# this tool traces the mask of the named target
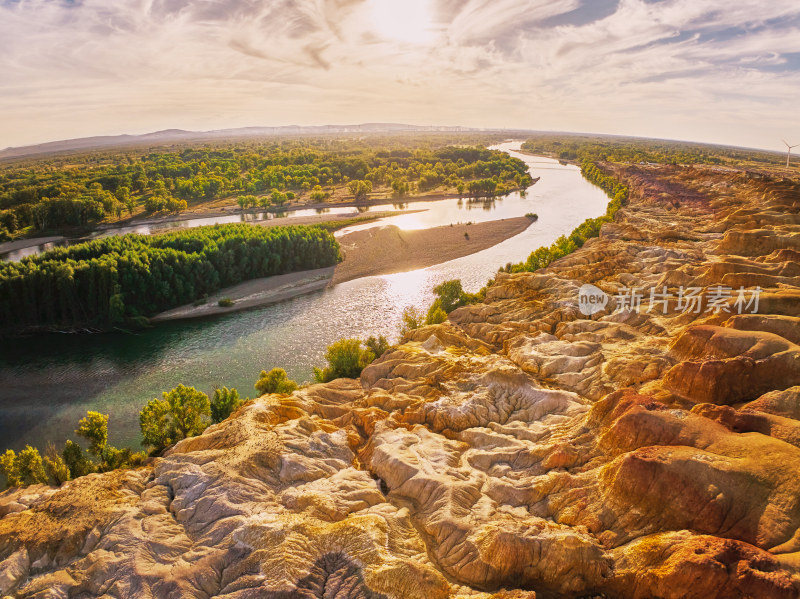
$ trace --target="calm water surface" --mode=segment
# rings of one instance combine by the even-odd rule
[[[397,339],[402,310],[409,305],[425,308],[432,300],[431,287],[445,279],[460,278],[468,291],[477,291],[504,263],[524,260],[531,251],[569,232],[584,219],[604,213],[608,200],[602,191],[585,181],[575,166],[563,166],[552,160],[518,154],[519,142],[498,145],[529,163],[532,176],[542,178],[523,195],[514,194],[487,204],[450,200],[412,205],[427,211],[381,220],[405,228],[422,228],[469,221],[476,222],[538,213],[539,219],[524,232],[482,252],[425,269],[405,273],[359,279],[283,303],[210,320],[166,323],[140,334],[54,335],[5,342],[0,351],[0,450],[18,449],[28,443],[43,449],[48,439],[59,445],[72,435],[78,419],[90,409],[110,414],[110,443],[118,445],[139,446],[138,412],[145,402],[182,382],[210,393],[216,384],[236,387],[243,397],[256,395],[253,386],[261,369],[282,366],[297,381],[310,380],[312,366],[323,364],[325,347],[339,338],[381,334]],[[355,228],[379,225],[368,223]]]

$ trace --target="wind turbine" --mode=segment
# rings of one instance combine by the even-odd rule
[[[787,147],[787,155],[786,168],[789,168],[790,160],[790,154],[792,149],[796,147],[800,146],[800,144],[791,145],[787,143],[784,139],[783,142]]]

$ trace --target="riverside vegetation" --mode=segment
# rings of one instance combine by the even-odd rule
[[[474,135],[351,139],[342,140],[314,139],[222,144],[173,150],[100,152],[26,161],[0,168],[0,241],[37,232],[87,226],[100,221],[118,219],[127,214],[175,212],[227,197],[243,208],[278,208],[295,199],[317,202],[329,201],[334,196],[364,200],[372,191],[384,191],[397,197],[436,190],[476,196],[495,196],[531,184],[525,163],[500,151],[454,144],[496,141],[496,137]]]
[[[0,334],[34,330],[71,329],[86,327],[99,329],[140,324],[153,314],[197,300],[212,292],[248,279],[332,266],[341,260],[338,243],[329,231],[315,226],[261,227],[247,224],[230,224],[209,226],[155,236],[134,235],[114,236],[53,250],[20,261],[0,263]]]

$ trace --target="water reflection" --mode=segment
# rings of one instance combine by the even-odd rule
[[[25,258],[66,244],[66,240],[59,242],[50,242],[20,249],[0,254],[0,259],[11,261],[19,261]]]

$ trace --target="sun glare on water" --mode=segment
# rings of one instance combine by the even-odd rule
[[[429,0],[370,0],[369,5],[372,22],[375,32],[380,38],[395,40],[407,43],[420,44],[428,43],[432,39],[431,18]]]

